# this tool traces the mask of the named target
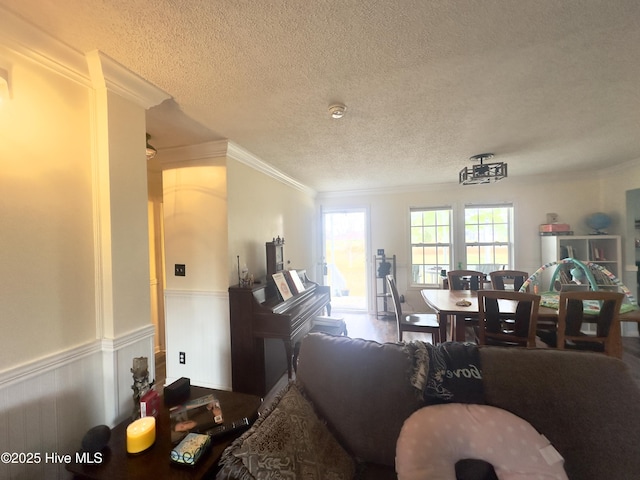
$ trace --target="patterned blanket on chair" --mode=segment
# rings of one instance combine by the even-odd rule
[[[479,351],[477,345],[469,343],[447,342],[435,346],[431,344],[419,341],[407,343],[407,348],[413,364],[410,381],[427,404],[448,403],[469,403],[484,404],[484,398]]]

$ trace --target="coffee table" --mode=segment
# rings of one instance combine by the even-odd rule
[[[76,479],[110,480],[189,479],[201,479],[211,475],[216,471],[218,462],[223,451],[241,432],[213,439],[210,449],[198,461],[195,466],[180,466],[170,461],[170,453],[173,447],[170,438],[170,430],[169,409],[162,405],[156,426],[156,441],[150,449],[135,455],[128,454],[126,450],[126,428],[130,422],[129,420],[122,422],[112,429],[109,443],[103,452],[103,461],[99,464],[87,464],[69,463],[66,469],[73,473]],[[246,416],[253,422],[257,417],[262,400],[259,396],[191,386],[191,399],[214,393],[220,401],[225,423],[229,424]]]

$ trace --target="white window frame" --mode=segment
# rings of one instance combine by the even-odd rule
[[[514,225],[514,207],[513,203],[492,203],[488,204],[467,204],[464,206],[463,219],[463,229],[462,236],[464,240],[464,256],[467,268],[481,271],[488,274],[492,271],[500,269],[513,269],[514,261],[514,236],[515,232]],[[483,241],[479,238],[474,241],[468,241],[467,236],[467,213],[469,209],[493,209],[496,208],[508,208],[506,221],[507,229],[507,237],[506,241]],[[492,247],[507,247],[507,263],[496,261],[494,252],[493,262],[483,262],[481,258],[479,263],[472,263],[474,259],[467,258],[467,253],[468,247],[477,247],[481,248]],[[495,226],[501,222],[493,222],[487,223],[473,223],[477,225],[491,226],[492,232],[495,232]]]
[[[411,286],[428,287],[439,286],[438,277],[442,268],[448,271],[452,268],[454,257],[454,221],[453,208],[450,206],[442,207],[414,207],[410,208],[409,216],[410,264]],[[433,212],[431,211],[444,212],[448,213],[448,219],[449,235],[448,242],[438,241],[442,239],[437,238],[437,222],[432,226],[436,227],[436,241],[428,243],[421,242],[417,243],[413,243],[412,229],[426,225],[412,225],[412,215],[417,212]],[[437,258],[435,266],[436,271],[429,273],[434,275],[433,282],[428,282],[422,283],[418,281],[420,275],[416,271],[416,267],[431,265],[435,264],[414,263],[414,248],[418,247],[436,248],[437,249],[448,248],[448,263],[442,262]],[[436,258],[440,255],[436,250]],[[423,273],[423,278],[426,277],[427,273]]]

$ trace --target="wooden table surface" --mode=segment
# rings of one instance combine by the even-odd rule
[[[201,457],[195,466],[180,466],[170,461],[170,453],[173,447],[170,438],[170,421],[168,408],[162,405],[156,428],[156,441],[150,449],[135,455],[128,454],[126,450],[126,428],[131,421],[125,421],[113,428],[108,446],[103,452],[103,461],[99,464],[86,464],[70,463],[66,469],[75,474],[74,478],[79,479],[139,480],[182,479],[186,480],[201,479],[215,471],[222,452],[237,436],[231,435],[214,439],[208,452]],[[225,423],[229,424],[244,417],[255,420],[262,400],[259,396],[191,386],[191,399],[213,393],[220,401]]]

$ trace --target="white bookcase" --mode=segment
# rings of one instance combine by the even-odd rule
[[[541,236],[541,259],[543,264],[569,257],[584,261],[589,261],[597,264],[608,270],[619,279],[622,273],[621,256],[621,237],[617,235],[558,236]],[[547,289],[555,269],[551,268],[542,272],[542,287]]]

